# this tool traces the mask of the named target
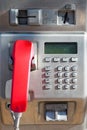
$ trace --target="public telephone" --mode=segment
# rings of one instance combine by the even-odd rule
[[[4,22],[0,23],[1,30],[0,31],[0,73],[1,71],[0,80],[0,96],[2,97],[1,102],[1,116],[3,124],[12,126],[13,124],[12,116],[14,120],[15,129],[18,129],[19,121],[20,119],[20,125],[24,130],[26,126],[26,129],[37,130],[37,129],[44,130],[49,128],[50,130],[57,129],[64,130],[85,130],[87,126],[86,125],[87,116],[86,111],[86,103],[87,93],[86,84],[87,71],[86,66],[87,48],[86,41],[87,43],[86,22],[86,0],[81,1],[81,0],[73,1],[75,0],[70,1],[68,0],[59,2],[55,0],[50,2],[37,0],[38,2],[31,1],[33,2],[28,1],[27,7],[21,2],[22,7],[13,7],[9,9],[3,17],[0,16],[1,20],[6,18],[6,26]],[[23,111],[23,116],[21,115]]]

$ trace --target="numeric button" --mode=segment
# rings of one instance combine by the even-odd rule
[[[47,78],[45,79],[45,83],[50,83],[51,81],[51,79]]]
[[[58,75],[58,77],[62,77],[62,72],[60,72],[56,75]]]
[[[69,66],[65,66],[64,69],[65,71],[69,71],[70,69],[70,67]]]
[[[68,89],[69,87],[69,85],[64,85],[64,89]]]
[[[58,66],[57,69],[58,71],[62,71],[62,66]]]
[[[44,88],[47,89],[51,89],[52,87],[52,85],[50,84],[46,84]]]
[[[77,85],[73,85],[72,84],[71,89],[76,89],[77,87]]]
[[[65,79],[64,82],[68,84],[70,83],[70,79]]]
[[[72,69],[72,71],[77,71],[78,67],[77,69],[77,66],[73,66]]]
[[[62,84],[62,79],[58,79],[58,83],[61,84]]]
[[[57,84],[56,89],[61,89],[62,87],[62,85],[58,85]]]

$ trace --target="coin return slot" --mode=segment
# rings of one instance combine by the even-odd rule
[[[56,104],[46,104],[45,107],[45,117],[46,121],[67,121],[67,115],[68,117],[67,112],[67,103],[60,103]]]

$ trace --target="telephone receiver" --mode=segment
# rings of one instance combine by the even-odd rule
[[[17,40],[14,45],[13,50],[12,56],[13,60],[13,67],[12,82],[11,97],[11,104],[10,108],[13,112],[20,113],[25,111],[26,109],[28,98],[29,82],[30,77],[30,73],[32,61],[33,57],[34,59],[34,54],[33,43],[31,41],[25,40]]]

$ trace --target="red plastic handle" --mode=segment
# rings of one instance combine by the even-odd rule
[[[13,69],[12,84],[11,100],[11,110],[15,112],[23,112],[27,109],[26,108],[28,97],[29,83],[30,75],[31,61],[34,55],[33,49],[33,45],[32,42],[25,40],[17,40],[14,45],[13,52],[13,63],[14,61]]]

